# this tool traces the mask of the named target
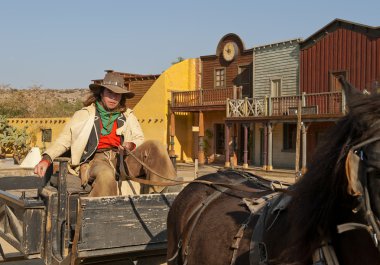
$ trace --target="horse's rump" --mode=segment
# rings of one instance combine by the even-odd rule
[[[199,179],[215,182],[231,183],[237,185],[235,190],[218,186],[210,186],[198,183],[191,183],[178,195],[170,210],[168,218],[168,227],[170,227],[168,237],[168,254],[169,264],[176,264],[176,258],[181,265],[186,259],[189,264],[194,264],[193,259],[196,257],[198,264],[215,264],[215,255],[219,261],[232,260],[235,247],[239,253],[235,264],[239,264],[239,260],[247,260],[249,255],[249,247],[254,226],[259,216],[255,215],[249,219],[251,213],[247,206],[242,199],[246,197],[251,199],[258,198],[273,192],[270,189],[271,182],[248,173],[233,171],[219,171],[219,172],[205,176]],[[250,188],[261,191],[251,193],[243,190],[239,190],[239,187]],[[214,253],[209,253],[210,247],[217,251]],[[221,252],[217,249],[228,249],[231,251],[225,251]],[[249,222],[249,225],[245,225],[242,230],[242,225]],[[200,262],[199,257],[203,257]]]

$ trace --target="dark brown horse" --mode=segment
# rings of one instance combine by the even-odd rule
[[[307,173],[295,184],[286,190],[275,192],[271,188],[271,183],[244,172],[230,171],[221,171],[201,178],[214,182],[226,182],[238,185],[236,189],[229,189],[218,186],[209,186],[199,183],[191,183],[178,195],[172,206],[168,216],[168,264],[208,265],[227,264],[348,264],[380,264],[380,254],[377,242],[380,236],[379,226],[380,208],[380,95],[363,95],[342,78],[349,110],[347,115],[340,119],[317,151]]]

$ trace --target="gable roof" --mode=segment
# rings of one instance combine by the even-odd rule
[[[337,18],[307,38],[303,42],[299,43],[302,50],[311,46],[330,33],[333,32],[339,28],[344,28],[352,31],[359,32],[373,38],[380,38],[380,26],[375,27],[357,23]]]

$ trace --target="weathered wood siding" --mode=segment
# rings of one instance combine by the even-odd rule
[[[258,47],[254,48],[253,58],[254,63],[253,72],[253,95],[257,97],[266,96],[270,96],[271,86],[271,79],[281,79],[281,96],[286,96],[297,95],[299,87],[299,40],[297,39]]]
[[[315,33],[315,42],[308,41],[301,45],[300,85],[301,92],[311,93],[324,92],[330,91],[330,78],[329,73],[337,71],[347,71],[347,79],[356,87],[360,89],[370,89],[376,81],[380,82],[380,38],[375,35],[380,35],[380,28],[376,31],[375,29],[367,30],[363,27],[352,25],[345,23],[341,24],[337,23],[325,29],[326,33],[321,36]]]
[[[252,64],[252,53],[249,53],[242,56],[238,55],[237,59],[232,62],[228,64],[222,60],[217,57],[213,58],[202,59],[202,89],[214,89],[214,69],[221,68],[225,68],[226,74],[226,87],[234,87],[238,73],[238,67],[244,65]]]
[[[252,65],[252,49],[248,50],[245,50],[244,45],[238,36],[232,34],[224,36],[218,45],[216,55],[205,56],[201,56],[201,66],[202,72],[201,87],[204,89],[214,89],[214,70],[218,68],[225,68],[226,73],[225,88],[232,87],[238,84],[238,70],[239,66]],[[232,41],[236,43],[238,47],[238,54],[236,58],[231,62],[226,62],[223,58],[222,53],[223,47],[226,43]],[[252,83],[252,77],[251,79],[251,85]]]

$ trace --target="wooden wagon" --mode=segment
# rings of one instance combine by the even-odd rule
[[[159,194],[149,194],[129,196],[87,197],[84,191],[80,187],[79,178],[70,178],[67,172],[67,159],[58,159],[59,165],[59,172],[45,183],[40,184],[36,183],[35,187],[12,186],[16,177],[7,177],[10,183],[4,190],[0,185],[0,236],[15,248],[22,254],[18,259],[41,259],[45,265],[64,264],[108,264],[115,264],[119,261],[123,264],[144,264],[144,260],[150,260],[148,264],[159,264],[165,261],[167,240],[166,231],[166,218],[171,204],[177,194],[173,193]]]

